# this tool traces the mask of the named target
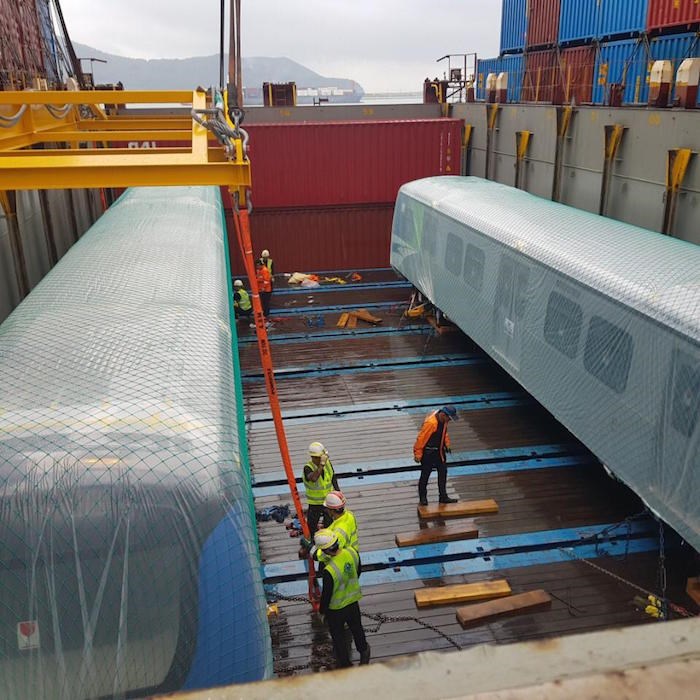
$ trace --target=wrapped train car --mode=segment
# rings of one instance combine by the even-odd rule
[[[700,246],[551,202],[510,187],[472,177],[439,177],[404,184],[397,198],[392,231],[391,264],[503,367],[659,515],[696,548],[700,547]]]
[[[262,679],[271,675],[271,652],[249,484],[237,394],[240,378],[234,370],[228,263],[220,196],[217,188],[156,188],[128,191],[72,248],[0,328],[0,698],[56,698],[129,697],[164,691]]]

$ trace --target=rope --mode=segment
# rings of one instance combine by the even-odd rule
[[[66,104],[59,108],[49,104],[44,105],[53,118],[58,119],[62,119],[70,112],[74,105]]]
[[[9,128],[17,124],[23,115],[27,108],[27,104],[23,104],[19,109],[12,117],[6,117],[0,114],[0,127]]]

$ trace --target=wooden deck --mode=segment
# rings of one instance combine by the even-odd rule
[[[461,333],[437,336],[422,322],[404,323],[400,301],[408,299],[409,289],[373,286],[376,281],[390,282],[388,272],[362,276],[372,288],[317,293],[312,304],[301,306],[303,295],[279,294],[279,304],[297,299],[301,313],[287,316],[269,331],[290,452],[300,477],[308,443],[318,439],[328,448],[344,493],[358,521],[363,566],[361,607],[365,618],[373,661],[425,650],[445,650],[485,642],[502,643],[653,621],[630,602],[640,592],[578,559],[578,552],[606,570],[647,590],[656,591],[658,556],[655,526],[651,520],[633,520],[639,527],[628,544],[623,537],[584,549],[570,548],[592,540],[590,535],[643,511],[639,498],[610,477],[584,447]],[[461,500],[496,500],[499,512],[464,519],[478,529],[478,538],[397,549],[394,536],[444,524],[459,525],[462,520],[420,522],[417,511],[417,468],[412,459],[412,443],[426,413],[449,400],[460,408],[460,420],[449,425],[454,455],[448,471],[448,492]],[[297,558],[298,541],[281,525],[273,521],[259,524],[262,564],[279,567],[267,580],[270,598],[277,599],[279,614],[270,618],[277,674],[304,673],[332,667],[332,650],[325,626],[297,596],[303,596],[305,578]],[[254,342],[243,336],[240,348],[256,509],[290,503]],[[457,605],[416,609],[415,592],[426,588],[506,578],[514,594],[543,589],[554,598],[550,609],[498,619],[463,630],[455,617]],[[384,317],[382,334],[336,334],[339,311],[325,314],[325,326],[308,326],[309,306],[388,303],[372,313]],[[673,553],[668,554],[669,597],[687,608],[693,604],[684,592],[685,572]],[[429,501],[437,502],[436,475],[430,477]],[[411,619],[383,622],[379,615]]]

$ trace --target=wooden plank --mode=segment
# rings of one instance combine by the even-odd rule
[[[457,608],[456,616],[459,623],[465,628],[476,626],[506,616],[522,613],[526,613],[549,609],[552,602],[551,596],[545,590],[539,589],[497,600]]]
[[[344,328],[348,322],[349,316],[348,312],[343,312],[340,316],[340,317],[336,325],[337,325],[338,328]]]
[[[460,502],[449,504],[436,504],[425,506],[418,506],[418,514],[421,519],[426,520],[431,519],[465,517],[484,514],[490,514],[497,513],[499,509],[498,505],[494,499],[486,499],[485,500],[469,501]]]
[[[431,543],[435,543],[459,540],[473,539],[478,537],[478,530],[475,524],[470,521],[455,525],[432,527],[409,533],[400,533],[395,536],[395,541],[398,547],[403,547]]]
[[[356,317],[361,320],[371,324],[375,325],[382,322],[381,318],[373,315],[366,309],[360,309],[353,312]]]
[[[356,328],[357,324],[357,318],[354,312],[350,312],[346,327],[349,328]]]
[[[511,595],[511,589],[506,579],[476,582],[467,584],[460,584],[419,589],[414,592],[415,603],[418,608],[482,600],[507,596]]]
[[[691,599],[700,607],[700,577],[692,577],[687,579],[686,592]]]

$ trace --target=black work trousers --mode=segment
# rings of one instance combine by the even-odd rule
[[[272,292],[260,292],[260,297],[263,313],[266,318],[269,316],[270,307]]]
[[[421,474],[418,486],[419,498],[423,499],[427,498],[427,484],[433,468],[437,468],[439,498],[447,498],[446,486],[447,478],[447,470],[446,463],[442,460],[438,449],[433,449],[425,448],[423,454],[421,461]]]
[[[317,530],[319,522],[322,520],[324,529],[330,525],[330,521],[329,517],[326,513],[325,508],[321,505],[317,505],[309,504],[307,511],[307,520],[309,527],[312,542],[313,540],[313,536]]]
[[[337,668],[342,668],[352,666],[349,655],[349,649],[345,642],[345,625],[347,624],[352,634],[357,651],[361,654],[367,649],[368,645],[363,627],[361,623],[361,615],[358,601],[338,610],[327,610],[326,619],[332,639]]]

